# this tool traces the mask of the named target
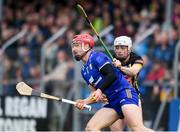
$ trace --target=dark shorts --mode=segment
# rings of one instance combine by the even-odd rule
[[[139,104],[138,105],[138,100],[139,100],[137,92],[133,89],[126,89],[119,91],[117,89],[116,93],[109,97],[108,98],[109,103],[104,106],[106,108],[111,108],[115,110],[118,114],[120,119],[123,119],[124,117],[121,107],[124,105],[129,104],[134,104],[138,106]]]

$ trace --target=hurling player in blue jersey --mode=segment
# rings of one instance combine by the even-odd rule
[[[109,126],[113,123],[120,118],[120,119],[124,119],[132,131],[148,131],[150,130],[143,125],[142,116],[138,106],[138,95],[134,88],[128,82],[123,76],[119,69],[115,68],[112,63],[109,57],[105,54],[101,52],[96,52],[92,49],[94,46],[94,41],[92,37],[88,34],[75,35],[72,41],[72,52],[74,56],[77,61],[82,61],[83,65],[81,69],[81,73],[84,79],[91,89],[95,89],[94,90],[87,99],[80,99],[76,101],[76,107],[81,110],[84,109],[83,105],[92,103],[97,102],[103,99],[104,95],[108,98],[108,103],[102,108],[95,113],[88,123],[86,127],[86,131],[99,131],[104,128]]]

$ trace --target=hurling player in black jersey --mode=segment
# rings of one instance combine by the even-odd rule
[[[132,85],[136,90],[140,98],[140,92],[137,83],[137,77],[143,65],[143,59],[139,56],[133,52],[132,51],[132,41],[130,37],[126,36],[121,36],[116,38],[115,37],[114,43],[114,47],[115,59],[113,59],[113,64],[122,71],[125,77]],[[124,127],[124,123],[123,120],[119,119],[110,127],[111,129],[111,131],[122,131]],[[139,104],[140,102],[139,108],[142,114],[141,102],[139,97]]]

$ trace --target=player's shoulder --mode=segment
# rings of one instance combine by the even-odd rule
[[[135,59],[135,60],[138,59],[142,60],[142,57],[137,54],[133,52],[130,53],[130,58]]]
[[[97,55],[106,55],[104,52],[100,51],[94,51],[93,49],[92,54]]]
[[[101,63],[104,63],[108,61],[109,62],[111,62],[111,60],[105,53],[98,51],[93,51],[91,58],[91,63],[95,63],[93,64],[99,63],[97,64]]]
[[[104,53],[100,51],[92,51],[92,57],[95,58],[102,57],[106,57],[108,56]]]
[[[134,63],[138,63],[143,64],[143,60],[142,57],[137,54],[133,52],[131,52],[130,55],[130,61]]]

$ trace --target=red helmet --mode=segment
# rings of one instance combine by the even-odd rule
[[[73,41],[80,41],[85,44],[89,44],[90,48],[93,48],[94,46],[94,40],[92,36],[88,34],[81,34],[79,35],[75,35],[73,39]]]

